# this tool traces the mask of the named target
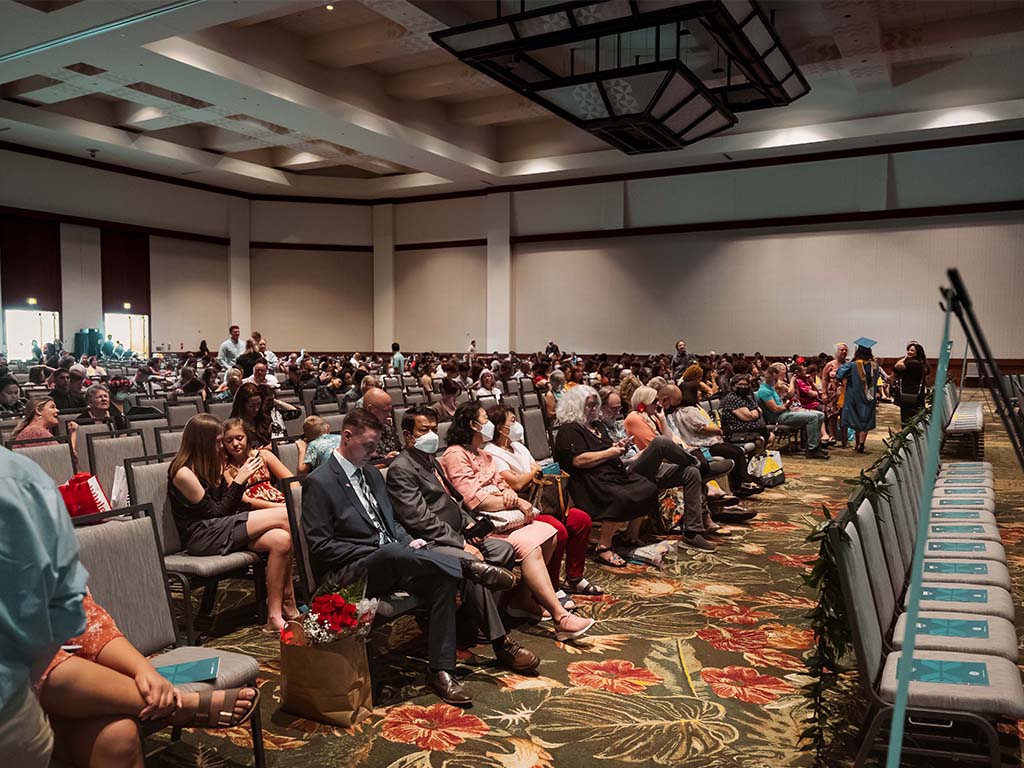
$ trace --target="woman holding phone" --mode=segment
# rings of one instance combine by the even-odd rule
[[[264,631],[278,633],[286,621],[297,617],[291,585],[291,565],[292,549],[288,519],[283,505],[265,509],[247,509],[244,500],[251,476],[266,471],[262,455],[258,452],[248,457],[237,470],[229,483],[224,476],[224,457],[221,446],[223,428],[220,421],[208,414],[198,414],[189,420],[183,432],[181,445],[168,470],[168,491],[172,512],[182,543],[189,554],[199,556],[225,555],[237,551],[249,550],[268,553],[267,575],[268,613],[269,619]]]

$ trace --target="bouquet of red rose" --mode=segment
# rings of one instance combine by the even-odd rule
[[[345,586],[329,583],[320,588],[312,598],[308,612],[298,621],[288,623],[281,632],[282,708],[294,714],[323,722],[349,727],[370,714],[373,710],[369,667],[366,654],[365,639],[371,629],[377,608],[378,600],[365,598],[365,579]]]
[[[332,642],[345,637],[365,638],[371,629],[379,600],[365,598],[365,578],[353,583],[345,586],[329,583],[318,589],[310,602],[310,606],[301,623],[305,644],[318,645]],[[282,640],[287,643],[294,640],[294,634],[287,626],[282,632]]]

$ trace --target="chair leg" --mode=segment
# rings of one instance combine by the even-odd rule
[[[172,573],[168,573],[168,579],[177,581],[181,587],[183,599],[186,641],[187,645],[192,646],[196,645],[196,640],[194,628],[191,599],[191,588],[187,578],[180,574]]]
[[[264,562],[261,557],[253,566],[254,594],[257,624],[266,624],[269,618],[267,600],[266,577],[266,571]]]
[[[219,579],[213,579],[206,582],[204,586],[202,599],[199,610],[199,614],[203,616],[208,616],[212,614],[215,604],[219,583]]]
[[[876,738],[879,731],[886,721],[892,714],[890,709],[876,711],[871,719],[867,729],[863,737],[862,743],[855,760],[854,764],[855,768],[861,768],[870,756]]]
[[[261,713],[258,706],[250,721],[254,758],[254,764],[255,768],[265,768],[265,760]]]

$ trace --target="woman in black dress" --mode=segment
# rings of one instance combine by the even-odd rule
[[[570,475],[570,491],[575,505],[588,513],[594,522],[603,522],[595,554],[602,564],[620,567],[626,563],[611,549],[613,537],[620,523],[629,522],[626,534],[629,539],[637,539],[644,518],[658,513],[658,488],[654,483],[640,475],[628,472],[620,458],[632,438],[613,442],[603,422],[599,421],[600,401],[598,393],[588,385],[578,385],[564,392],[558,403],[557,414],[560,426],[555,443],[555,457],[562,469]]]
[[[220,442],[222,423],[212,415],[198,414],[190,419],[184,428],[181,445],[168,470],[168,492],[172,513],[182,545],[189,554],[196,556],[217,556],[245,550],[268,553],[267,576],[268,632],[278,633],[286,621],[297,617],[291,574],[292,551],[289,524],[284,507],[244,510],[242,502],[250,476],[263,469],[263,460],[257,452],[238,469],[231,483],[227,483],[222,475],[224,461]]]
[[[894,368],[898,391],[897,397],[901,414],[901,421],[904,425],[924,407],[928,376],[931,370],[924,350],[920,342],[910,341],[906,348],[906,355],[895,363]]]

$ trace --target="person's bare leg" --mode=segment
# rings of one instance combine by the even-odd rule
[[[250,545],[253,550],[268,553],[266,576],[267,582],[268,626],[279,630],[284,626],[283,609],[285,589],[291,585],[285,582],[290,579],[290,564],[292,551],[290,534],[286,531],[275,528],[267,531]]]
[[[255,540],[271,530],[280,529],[290,533],[290,528],[286,508],[283,506],[264,509],[257,509],[249,511],[249,515],[246,524],[246,532],[251,540]]]
[[[547,572],[546,559],[553,552],[556,538],[552,537],[539,547],[534,549],[520,564],[524,582],[528,587],[537,603],[548,611],[556,622],[567,613],[555,595],[550,578]]]
[[[644,517],[637,517],[630,521],[627,526],[626,531],[627,537],[632,540],[635,540],[639,538],[641,527],[644,521]]]
[[[144,768],[144,756],[136,722],[128,717],[104,716],[78,720],[72,720],[64,718],[51,718],[51,725],[54,731],[54,758],[62,765],[69,765],[75,768]]]
[[[133,678],[99,663],[72,656],[51,671],[40,691],[40,703],[46,714],[60,722],[94,720],[98,718],[120,719],[137,717],[147,705]],[[181,706],[169,717],[170,723],[186,725],[192,722],[199,704],[199,692],[180,692]],[[233,711],[240,718],[246,714],[255,695],[255,690],[248,688],[240,692]],[[213,695],[214,710],[219,711],[218,704],[224,702],[224,691],[216,691]]]

